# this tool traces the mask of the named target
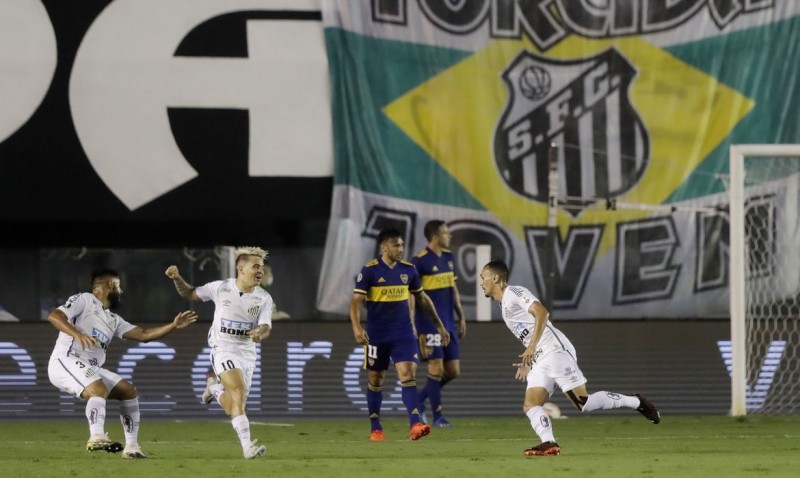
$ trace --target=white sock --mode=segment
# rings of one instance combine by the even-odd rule
[[[534,406],[525,413],[529,418],[532,427],[541,440],[541,442],[554,442],[556,441],[553,434],[551,420],[542,406]]]
[[[250,446],[251,441],[250,434],[250,428],[249,421],[246,415],[240,415],[232,419],[231,423],[239,438],[243,449],[245,449]]]
[[[220,383],[213,385],[209,388],[209,390],[217,401],[222,405],[220,401],[220,397],[224,392],[224,386]]]
[[[92,436],[105,435],[104,426],[106,411],[106,399],[99,397],[92,397],[87,400],[87,403],[85,413],[89,423],[90,435]]]
[[[611,392],[599,391],[590,395],[583,407],[582,412],[589,412],[594,410],[603,409],[631,408],[635,409],[639,407],[641,401],[636,397],[623,395]]]
[[[140,421],[140,410],[138,398],[133,398],[135,399],[120,401],[120,418],[122,423],[126,444],[138,444],[138,436]]]

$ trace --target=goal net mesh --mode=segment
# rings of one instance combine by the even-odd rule
[[[797,388],[800,383],[800,144],[796,154],[781,156],[744,155],[745,300],[745,312],[746,409],[748,414],[783,414],[800,412],[800,395]]]

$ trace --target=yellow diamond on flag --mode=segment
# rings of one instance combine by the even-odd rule
[[[661,205],[685,180],[688,174],[720,144],[736,125],[754,106],[753,101],[701,71],[683,62],[666,52],[637,37],[609,40],[592,40],[573,37],[544,53],[525,41],[494,41],[482,50],[416,87],[386,106],[383,111],[400,129],[422,148],[481,204],[511,231],[523,238],[523,226],[546,224],[547,204],[510,187],[507,182],[508,171],[500,169],[495,159],[495,137],[506,112],[514,107],[508,86],[503,79],[504,71],[524,52],[565,64],[598,56],[612,48],[631,64],[635,73],[626,93],[632,107],[638,115],[649,140],[648,157],[639,178],[617,197],[617,201]],[[604,223],[610,225],[647,216],[647,212],[588,208],[577,215],[559,210],[558,222],[563,234],[570,225]],[[600,252],[614,246],[615,227],[607,227]]]

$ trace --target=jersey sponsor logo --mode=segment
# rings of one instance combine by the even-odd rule
[[[446,272],[442,273],[422,276],[422,287],[426,290],[435,290],[454,287],[455,283],[453,272]]]
[[[221,302],[221,304],[222,306],[227,307],[231,305],[233,301],[226,299]]]
[[[408,283],[408,275],[406,274],[400,274],[400,278],[404,285]]]
[[[395,302],[408,300],[409,296],[408,287],[400,286],[381,286],[377,287],[370,287],[369,294],[367,300],[375,302]]]
[[[92,331],[91,336],[96,339],[97,343],[103,350],[107,350],[107,348],[110,342],[111,338],[103,332],[93,327]]]
[[[535,55],[527,51],[521,52],[503,73],[510,97],[495,134],[494,154],[500,177],[513,191],[538,203],[548,203],[547,181],[550,165],[549,151],[552,142],[580,146],[559,149],[558,167],[566,189],[558,194],[573,197],[614,198],[630,190],[641,178],[649,162],[650,148],[649,137],[644,124],[629,98],[628,91],[638,72],[628,60],[613,47],[596,56],[578,60],[560,61]],[[560,88],[552,88],[552,77],[571,78],[571,82]],[[566,211],[577,216],[581,208],[570,208]],[[586,199],[580,205],[589,205],[597,199]],[[626,159],[618,162],[618,156]]]
[[[236,321],[228,319],[220,318],[220,333],[235,336],[246,336],[249,331],[253,329],[253,324],[249,322]]]

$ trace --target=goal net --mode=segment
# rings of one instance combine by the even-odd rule
[[[733,145],[730,149],[730,289],[731,343],[720,343],[731,377],[731,416],[741,416],[747,414],[786,414],[800,412],[800,396],[796,390],[800,377],[800,145]]]

